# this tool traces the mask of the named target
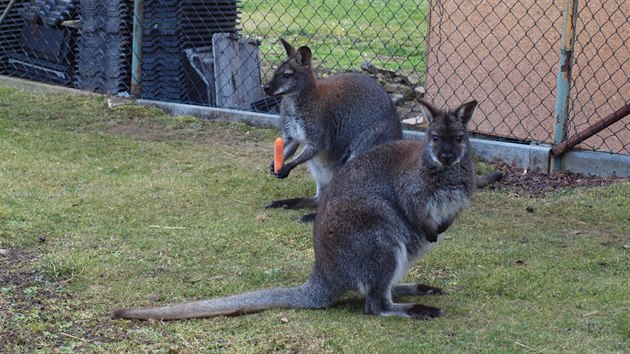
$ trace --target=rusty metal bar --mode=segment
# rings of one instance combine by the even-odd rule
[[[134,0],[133,19],[133,29],[132,50],[131,85],[130,92],[133,97],[142,97],[142,53],[143,31],[143,21],[144,7],[143,0]]]
[[[557,82],[557,92],[555,109],[556,123],[554,133],[554,145],[558,145],[567,139],[567,128],[570,99],[571,79],[575,38],[575,29],[577,17],[578,4],[578,0],[565,0],[564,25],[562,36],[562,43]],[[556,157],[551,165],[554,170],[560,170],[560,161]]]
[[[561,156],[568,151],[585,140],[596,134],[602,130],[629,115],[630,115],[630,104],[626,104],[626,105],[599,121],[576,134],[567,140],[564,141],[550,150],[550,157],[555,159]]]

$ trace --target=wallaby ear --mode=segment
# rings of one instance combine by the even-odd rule
[[[460,106],[460,107],[455,110],[455,113],[458,119],[460,119],[465,126],[468,122],[469,122],[472,117],[474,111],[478,104],[476,100],[474,100]]]
[[[295,48],[290,44],[282,38],[280,38],[280,40],[286,52],[287,56],[287,57],[291,57],[295,56],[296,52]]]
[[[427,102],[423,100],[419,100],[420,105],[429,123],[433,122],[433,120],[436,114],[436,110],[435,109],[432,105]]]
[[[298,48],[297,52],[296,59],[301,65],[305,66],[309,66],[311,65],[312,57],[312,53],[309,47],[305,46],[301,46],[303,47]]]

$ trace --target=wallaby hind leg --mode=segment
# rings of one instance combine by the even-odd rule
[[[295,209],[299,209],[313,207],[317,206],[318,201],[316,197],[303,197],[299,198],[293,198],[273,201],[264,208],[276,208]]]
[[[444,316],[445,314],[441,309],[420,304],[408,303],[394,303],[391,299],[391,295],[389,289],[384,289],[377,291],[370,291],[367,296],[365,306],[365,313],[370,315],[393,316],[399,316],[407,318],[422,320],[428,320],[437,317]]]
[[[447,293],[443,289],[419,283],[410,283],[408,284],[399,284],[392,287],[392,297],[403,296],[412,296],[435,295],[443,295]]]

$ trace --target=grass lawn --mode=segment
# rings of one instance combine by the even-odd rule
[[[110,319],[110,311],[116,307],[165,304],[231,294],[264,287],[300,284],[309,273],[312,260],[311,226],[295,222],[303,211],[266,210],[262,207],[270,200],[314,193],[314,184],[303,167],[284,180],[277,180],[266,173],[277,132],[235,124],[203,122],[191,117],[168,117],[158,110],[126,105],[108,110],[104,98],[37,94],[0,87],[0,248],[9,254],[0,255],[0,352],[336,352],[371,353],[469,352],[630,352],[630,182],[605,187],[561,190],[547,197],[532,199],[494,191],[478,192],[472,205],[449,230],[449,236],[411,270],[406,281],[418,281],[445,288],[449,295],[425,297],[417,301],[444,309],[450,315],[427,322],[388,317],[373,317],[362,314],[363,300],[356,294],[349,294],[339,305],[327,310],[271,310],[244,316],[168,322],[141,322]]]

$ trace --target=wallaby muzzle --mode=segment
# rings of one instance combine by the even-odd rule
[[[268,84],[267,84],[263,86],[263,89],[265,93],[266,94],[270,96],[274,95],[273,94],[273,91],[271,86]]]

